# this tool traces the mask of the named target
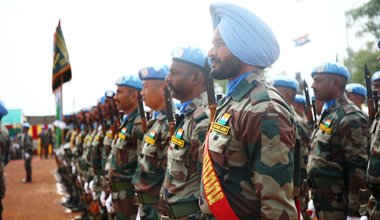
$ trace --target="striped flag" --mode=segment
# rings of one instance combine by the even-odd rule
[[[54,35],[54,40],[53,61],[53,67],[52,86],[53,92],[64,83],[70,81],[72,77],[71,69],[71,65],[70,65],[68,52],[66,46],[66,45],[62,32],[61,28],[60,21],[59,22]]]
[[[295,47],[300,46],[302,46],[307,43],[310,42],[310,37],[309,33],[306,34],[293,40],[294,44],[295,42]]]

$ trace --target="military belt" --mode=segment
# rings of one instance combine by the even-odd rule
[[[159,196],[155,196],[144,193],[139,192],[135,192],[135,197],[137,201],[138,204],[146,205],[155,204],[159,201]]]
[[[109,186],[110,186],[111,191],[114,192],[126,190],[131,189],[133,187],[131,183],[129,182],[110,182]]]
[[[336,185],[338,185],[341,180],[342,179],[331,177],[325,176],[321,176],[319,177],[312,177],[307,179],[307,183],[310,188],[317,189],[326,187]]]
[[[194,214],[201,210],[200,209],[198,205],[198,202],[189,202],[185,203],[169,204],[167,204],[167,206],[169,213],[168,213],[170,218],[174,219],[193,214]]]

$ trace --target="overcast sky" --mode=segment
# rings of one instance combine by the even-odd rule
[[[0,0],[0,98],[8,108],[23,108],[25,116],[38,115],[55,115],[55,100],[51,90],[53,51],[53,37],[59,18],[67,46],[72,68],[73,79],[63,87],[63,107],[65,115],[96,104],[98,98],[102,96],[106,90],[116,90],[115,80],[122,75],[136,74],[141,67],[165,63],[170,65],[171,50],[178,46],[189,45],[200,47],[207,51],[211,44],[212,26],[209,11],[210,0],[151,0],[125,1],[69,0],[65,1],[51,0],[42,1],[18,0]],[[249,9],[266,21],[273,30],[279,42],[281,49],[280,57],[270,70],[271,75],[287,72],[292,77],[298,70],[310,81],[310,70],[315,66],[325,61],[334,61],[337,53],[340,59],[346,56],[347,36],[350,47],[359,48],[363,40],[356,39],[354,31],[349,29],[346,36],[344,11],[362,5],[366,0],[249,0],[245,1],[232,1]],[[293,39],[310,33],[311,42],[301,47],[294,47]]]

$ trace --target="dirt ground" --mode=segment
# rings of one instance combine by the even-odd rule
[[[81,213],[66,213],[64,207],[60,204],[62,196],[57,193],[56,181],[54,177],[54,173],[57,167],[54,159],[41,159],[37,156],[34,156],[32,160],[32,177],[33,181],[30,183],[22,183],[21,179],[25,177],[25,173],[23,160],[12,160],[5,168],[6,194],[3,203],[4,210],[3,215],[3,220],[67,220],[72,219]]]

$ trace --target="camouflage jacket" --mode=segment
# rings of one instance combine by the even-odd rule
[[[295,128],[291,111],[285,101],[275,88],[266,82],[261,72],[255,71],[240,82],[230,97],[221,99],[218,104],[217,113],[213,124],[224,126],[227,130],[212,129],[209,136],[209,152],[211,160],[225,195],[231,207],[238,217],[247,217],[261,219],[297,219],[297,213],[293,198],[293,174],[294,164]],[[202,212],[211,213],[204,197],[204,188],[202,183],[200,204]]]
[[[351,215],[353,214],[358,215],[359,205],[360,207],[359,196],[359,189],[365,188],[365,173],[368,157],[366,151],[367,147],[368,127],[368,122],[366,117],[358,107],[348,100],[344,93],[342,96],[336,99],[334,104],[328,109],[323,112],[317,129],[313,134],[310,154],[307,166],[308,175],[312,178],[321,176],[326,177],[339,178],[345,182],[345,187],[348,198],[348,214]]]
[[[185,202],[192,202],[197,201],[199,197],[201,168],[203,149],[202,147],[209,124],[209,119],[205,109],[205,105],[207,98],[206,92],[203,92],[201,95],[193,99],[190,104],[185,108],[185,113],[176,118],[176,128],[174,134],[171,138],[170,145],[168,149],[167,160],[167,166],[165,178],[162,191],[166,203],[171,204]]]
[[[129,115],[127,120],[123,122],[118,131],[117,138],[113,143],[112,147],[111,156],[110,168],[109,173],[109,180],[112,182],[131,182],[133,176],[136,170],[138,157],[141,151],[141,144],[144,134],[142,130],[141,121],[137,107],[134,112]]]
[[[370,156],[367,171],[366,178],[367,176],[367,182],[371,191],[372,191],[373,196],[378,200],[380,200],[380,146],[380,122],[379,113],[377,113],[376,117],[372,124],[371,129],[371,139]]]
[[[22,132],[20,133],[19,134],[18,139],[20,146],[23,151],[28,153],[32,153],[33,149],[33,140],[31,136],[27,133],[26,134]]]
[[[92,142],[91,153],[91,164],[94,171],[95,175],[101,175],[103,174],[102,163],[102,158],[103,144],[104,136],[105,136],[101,126],[99,126],[96,134],[95,137]]]
[[[147,132],[144,137],[144,140],[142,146],[142,151],[139,156],[140,158],[137,167],[136,173],[135,173],[132,181],[134,185],[136,191],[140,192],[149,193],[147,194],[158,196],[163,183],[164,178],[166,169],[167,159],[167,151],[169,140],[170,140],[169,127],[165,111],[161,111],[151,128]]]
[[[8,163],[9,159],[10,142],[9,133],[7,129],[4,125],[1,124],[1,120],[0,122],[0,161],[0,172],[3,172],[4,168],[4,165]]]
[[[108,171],[109,163],[109,155],[110,157],[112,143],[115,137],[114,133],[115,133],[111,127],[106,133],[103,140],[102,158],[102,169],[104,173],[107,173]],[[107,168],[107,164],[108,162],[108,166]]]

